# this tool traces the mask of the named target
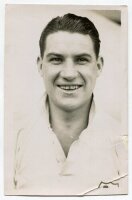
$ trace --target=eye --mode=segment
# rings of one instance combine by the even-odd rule
[[[84,57],[78,57],[77,59],[76,57],[76,62],[81,65],[87,64],[89,61],[89,59]]]
[[[62,63],[63,61],[64,60],[60,57],[52,57],[49,59],[49,63],[50,62],[55,65],[58,65]]]

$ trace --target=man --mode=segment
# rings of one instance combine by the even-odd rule
[[[17,139],[14,184],[16,190],[23,194],[56,195],[108,194],[121,194],[127,193],[126,185],[122,184],[122,179],[126,180],[127,173],[126,156],[124,144],[120,134],[120,128],[112,118],[95,109],[94,97],[93,92],[97,78],[101,73],[103,65],[103,58],[99,56],[100,44],[99,33],[94,25],[89,19],[71,14],[67,14],[62,17],[57,17],[51,20],[42,32],[40,40],[40,56],[37,61],[39,72],[43,79],[46,90],[43,100],[43,107],[40,113],[39,112],[31,119],[31,123],[24,128],[20,129]]]

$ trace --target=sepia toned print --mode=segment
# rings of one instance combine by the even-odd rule
[[[18,5],[7,5],[6,10],[5,65],[5,194],[10,195],[106,195],[128,194],[128,179],[127,138],[127,36],[127,11],[126,7],[116,6],[117,7],[109,6],[78,6]]]

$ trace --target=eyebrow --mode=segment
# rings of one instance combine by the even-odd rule
[[[86,53],[83,53],[75,55],[75,57],[87,57],[91,58],[92,56],[90,54]]]
[[[87,57],[91,58],[92,56],[90,54],[86,53],[82,53],[80,54],[76,54],[75,57],[84,57],[82,56]],[[46,56],[47,58],[51,56],[57,56],[62,57],[63,55],[58,53],[52,52],[53,53],[48,53]]]
[[[51,56],[57,56],[62,57],[62,55],[57,53],[51,52],[53,53],[48,53],[46,56],[47,58]]]

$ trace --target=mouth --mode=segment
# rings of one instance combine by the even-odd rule
[[[81,85],[56,85],[61,89],[67,91],[74,91],[80,88],[81,87],[83,86]]]

